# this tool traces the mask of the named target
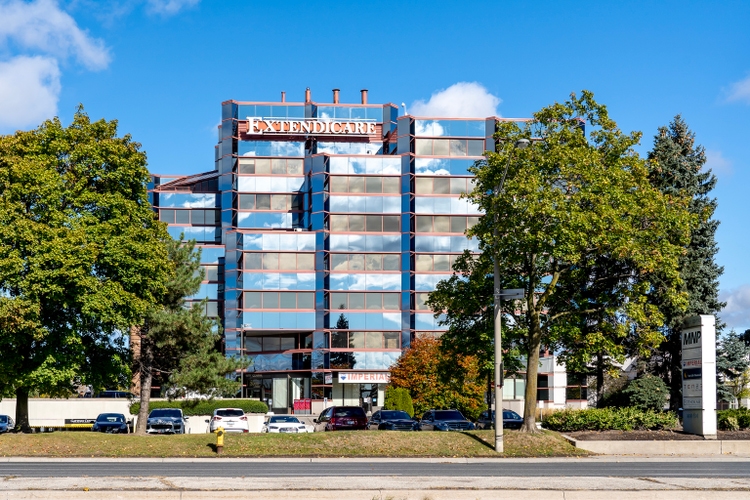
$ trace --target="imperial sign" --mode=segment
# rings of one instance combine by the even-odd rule
[[[338,372],[338,379],[339,383],[381,383],[385,384],[390,382],[390,374],[386,372],[348,372],[350,373]]]
[[[373,122],[354,121],[350,122],[311,119],[295,120],[280,119],[278,120],[262,119],[254,117],[247,117],[247,121],[248,125],[247,134],[251,135],[274,134],[321,134],[344,135],[370,135],[376,133],[375,127],[377,123]]]

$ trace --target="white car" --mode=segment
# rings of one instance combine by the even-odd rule
[[[219,427],[223,428],[225,432],[236,432],[249,433],[249,427],[248,420],[245,414],[244,410],[236,408],[220,408],[215,410],[211,419],[205,422],[209,422],[209,432],[215,432]]]
[[[293,416],[278,415],[274,415],[268,417],[264,423],[261,432],[266,433],[304,433],[309,432],[304,423],[300,421],[297,417]]]

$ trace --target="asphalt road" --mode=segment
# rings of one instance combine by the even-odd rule
[[[675,461],[667,459],[636,461],[596,461],[571,459],[564,461],[510,461],[502,460],[473,463],[438,463],[407,461],[349,461],[345,460],[301,462],[218,460],[192,462],[188,461],[109,461],[103,462],[77,461],[15,461],[11,460],[0,463],[0,477],[106,477],[110,476],[145,477],[254,477],[275,478],[367,476],[423,477],[585,477],[716,478],[750,478],[750,460],[738,460],[730,461],[703,459],[691,461]]]

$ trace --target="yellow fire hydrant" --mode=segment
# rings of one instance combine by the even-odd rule
[[[216,446],[217,454],[221,454],[223,452],[224,442],[224,434],[225,432],[223,427],[218,427],[215,432],[216,432],[217,438],[217,442]]]

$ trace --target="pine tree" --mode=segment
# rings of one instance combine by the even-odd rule
[[[716,178],[710,169],[703,170],[706,160],[704,147],[695,144],[695,136],[681,116],[677,115],[668,127],[660,127],[653,148],[648,157],[652,162],[650,177],[652,184],[664,194],[676,194],[682,191],[690,197],[689,211],[698,216],[698,222],[692,229],[690,242],[680,260],[680,272],[684,289],[688,296],[688,306],[686,310],[676,307],[662,296],[657,288],[652,298],[665,317],[665,335],[667,339],[652,358],[652,369],[661,376],[670,388],[670,407],[675,411],[681,404],[681,353],[680,328],[686,317],[698,314],[710,315],[717,313],[726,305],[718,300],[719,279],[724,269],[716,264],[715,259],[718,247],[714,237],[720,222],[712,218],[717,206],[717,200],[708,196],[716,184]],[[717,321],[717,330],[724,326]],[[658,284],[658,275],[654,281]]]
[[[242,360],[225,358],[217,348],[220,337],[220,326],[217,321],[204,315],[205,301],[187,306],[185,299],[198,291],[204,275],[200,266],[200,253],[196,251],[194,241],[185,243],[168,239],[166,243],[172,273],[167,285],[167,292],[159,303],[154,303],[147,312],[143,324],[135,328],[134,334],[140,346],[140,350],[134,357],[134,373],[140,378],[140,407],[136,432],[145,434],[152,382],[155,373],[159,373],[163,385],[169,389],[170,398],[184,396],[186,391],[193,391],[212,396],[224,396],[236,394],[240,383],[225,377],[246,365]]]

